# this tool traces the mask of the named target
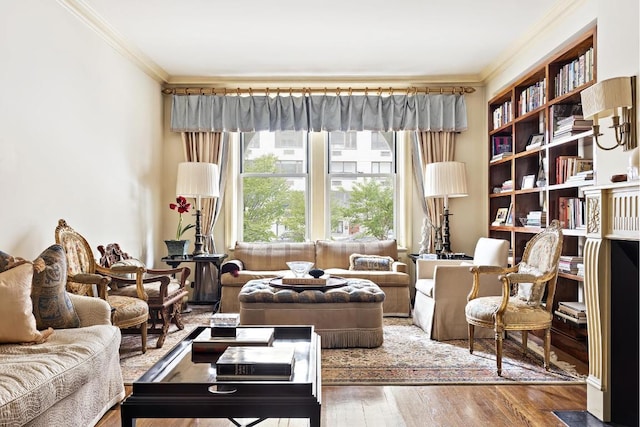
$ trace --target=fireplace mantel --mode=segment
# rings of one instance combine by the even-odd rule
[[[612,384],[612,342],[611,335],[612,328],[624,328],[625,325],[612,325],[612,286],[612,274],[611,245],[616,241],[640,241],[640,181],[634,181],[584,189],[587,214],[587,238],[584,248],[585,275],[584,280],[587,317],[589,364],[589,375],[587,379],[587,410],[602,421],[615,421],[616,414],[612,414],[612,388],[617,387],[614,380]],[[638,337],[632,337],[635,341],[636,349]],[[628,279],[637,281],[638,277]]]

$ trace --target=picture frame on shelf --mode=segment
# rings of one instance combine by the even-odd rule
[[[509,208],[508,206],[507,214],[506,218],[505,225],[513,225],[513,203],[510,203]]]
[[[544,141],[544,134],[540,133],[538,134],[531,134],[528,139],[525,149],[526,150],[531,150],[535,148],[537,148],[543,145]]]
[[[534,174],[530,174],[532,175],[527,175],[523,176],[521,185],[521,189],[533,189],[535,185],[536,179],[536,175]]]
[[[492,223],[493,226],[497,226],[504,225],[506,222],[507,217],[509,209],[510,208],[498,208],[496,212],[496,215],[494,220]]]
[[[492,158],[500,158],[504,156],[512,154],[512,137],[508,135],[504,136],[500,136],[496,135],[497,136],[492,136]]]

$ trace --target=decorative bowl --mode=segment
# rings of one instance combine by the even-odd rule
[[[314,263],[306,261],[291,261],[286,263],[287,265],[293,273],[295,277],[304,277],[309,271],[313,267]]]

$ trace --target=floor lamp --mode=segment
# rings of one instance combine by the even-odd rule
[[[466,172],[465,163],[450,161],[431,163],[426,165],[424,180],[425,198],[444,198],[444,207],[442,231],[443,247],[441,254],[446,255],[451,254],[449,224],[449,213],[448,198],[467,196]]]
[[[217,164],[205,162],[184,162],[178,164],[178,171],[176,189],[176,195],[187,197],[193,197],[196,201],[195,247],[193,254],[194,256],[208,253],[204,248],[204,237],[202,233],[201,222],[201,199],[219,197],[219,173]]]

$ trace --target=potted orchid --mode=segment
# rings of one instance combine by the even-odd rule
[[[185,256],[189,245],[189,241],[182,238],[183,234],[188,230],[194,227],[194,224],[183,225],[183,213],[188,213],[191,206],[191,204],[187,202],[186,198],[182,196],[178,196],[176,199],[176,203],[170,203],[169,205],[170,209],[177,211],[179,216],[175,240],[165,240],[165,244],[167,245],[168,253],[169,257],[180,256]]]

